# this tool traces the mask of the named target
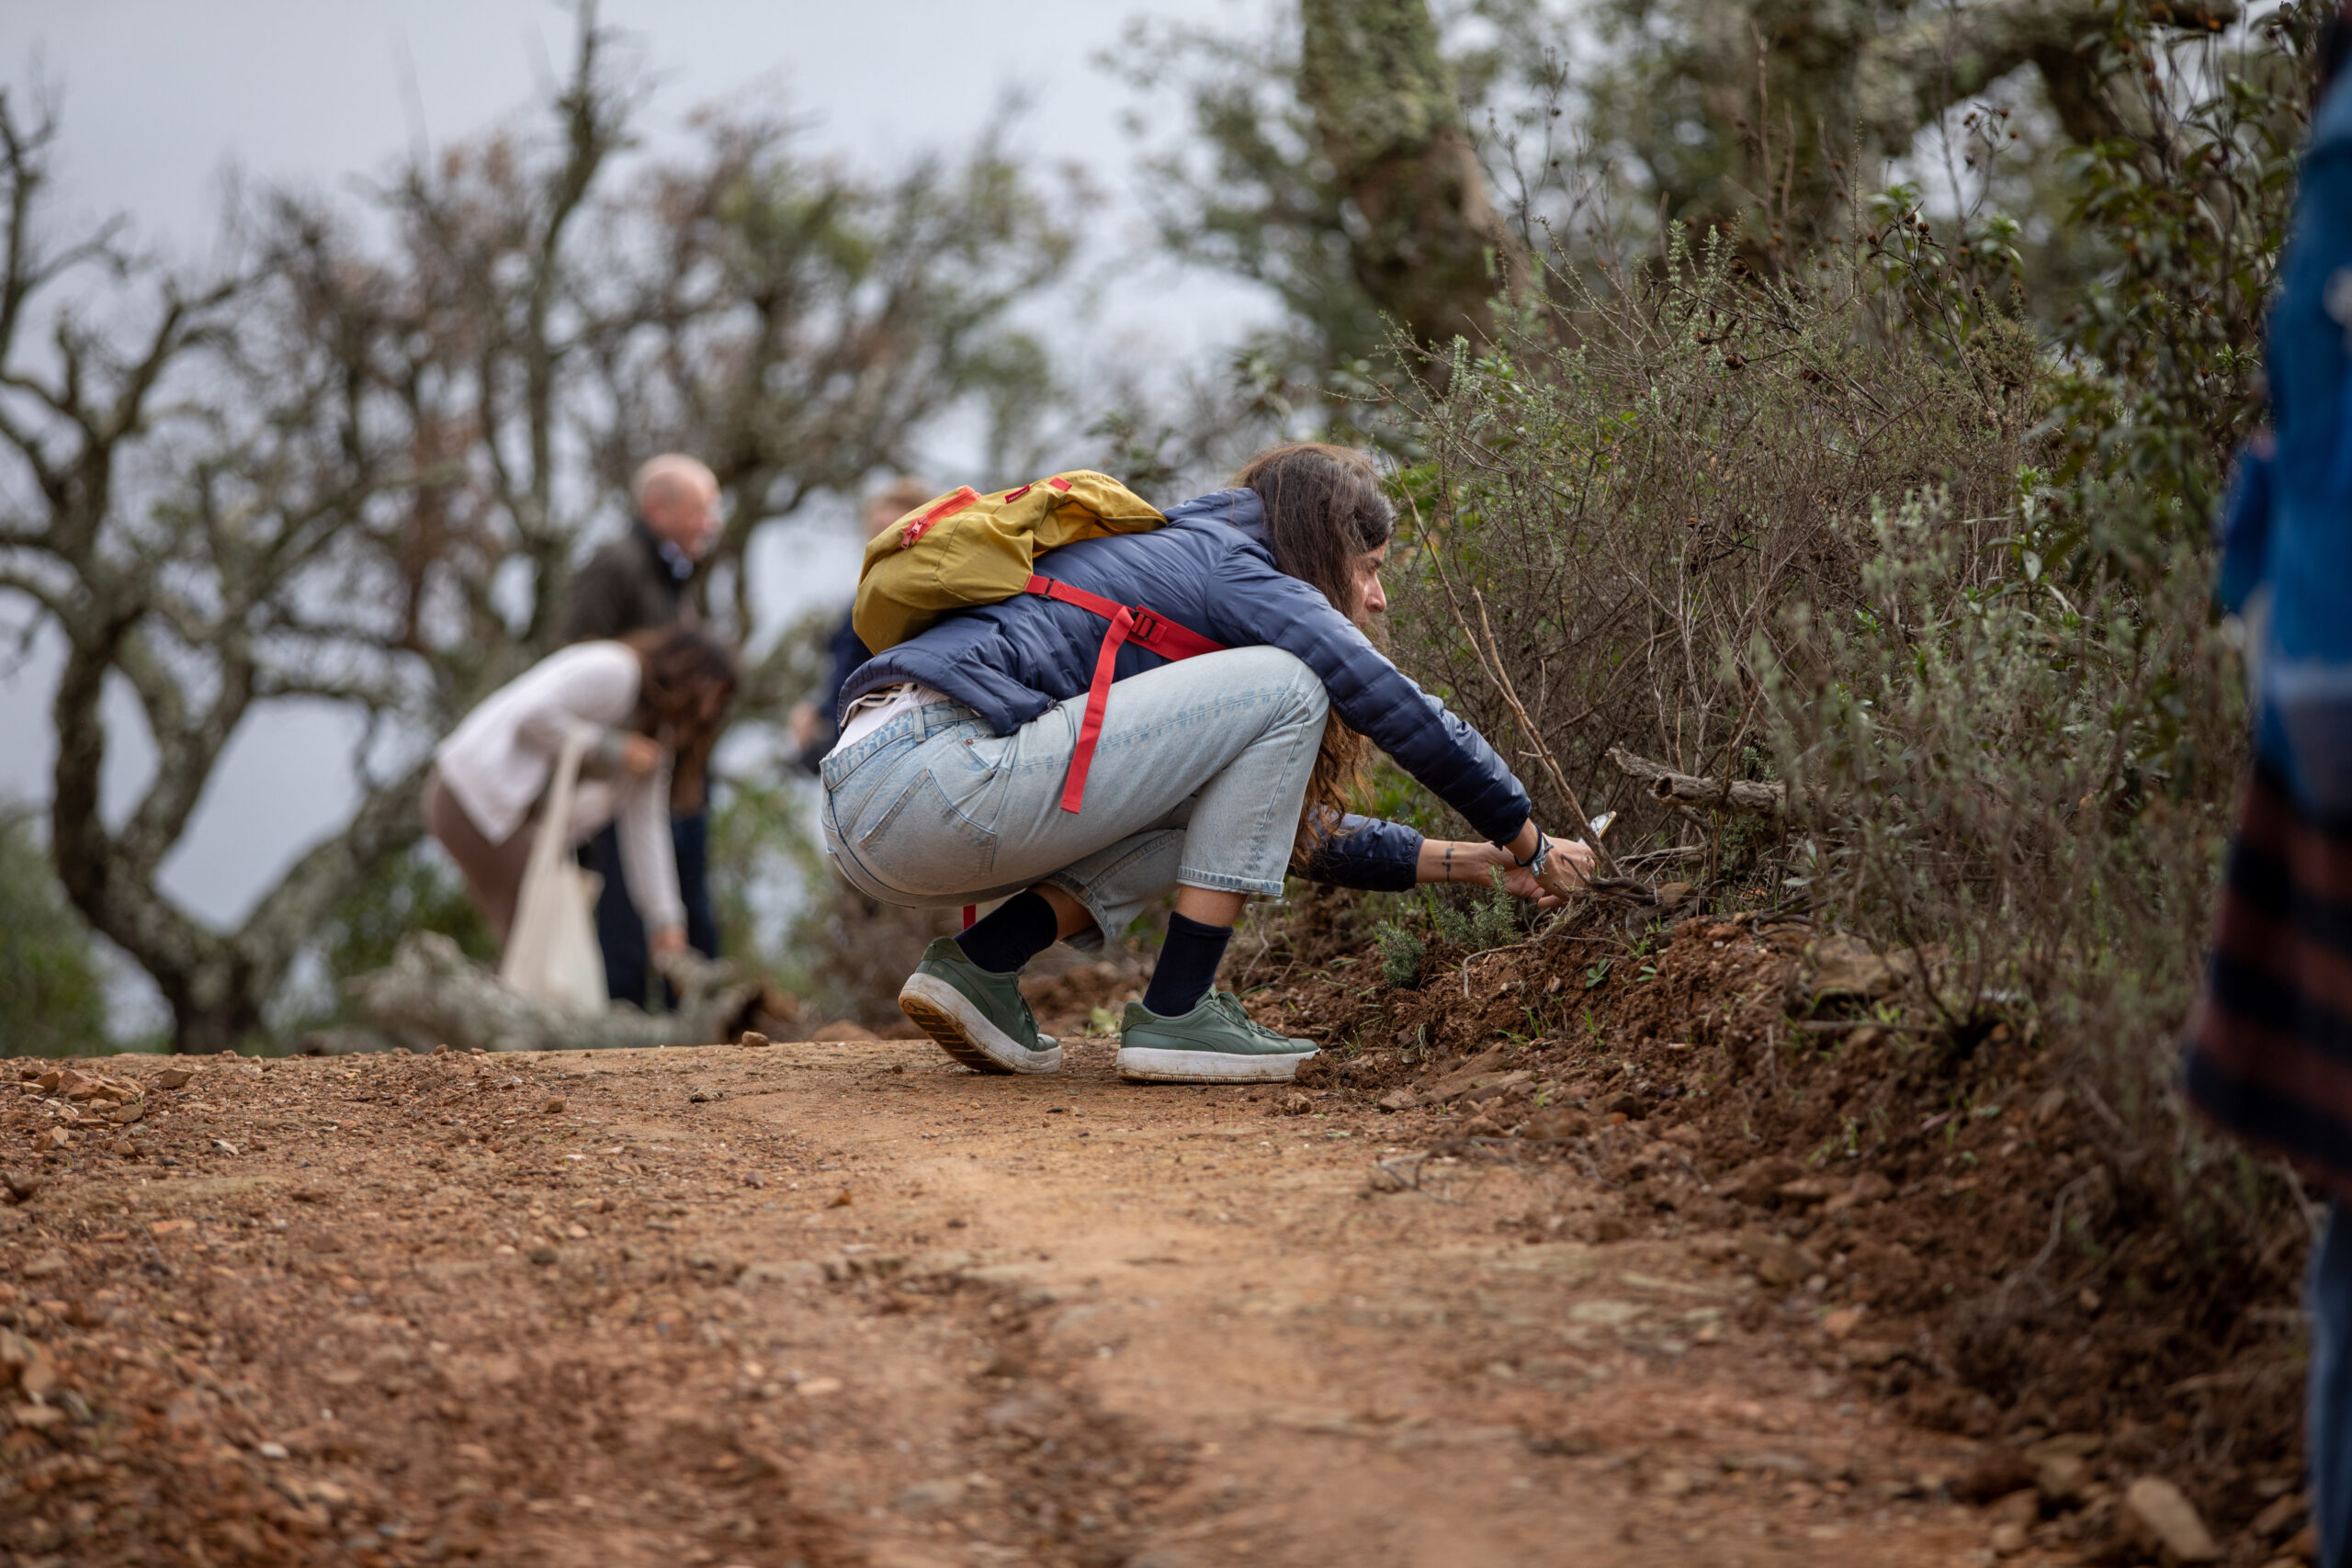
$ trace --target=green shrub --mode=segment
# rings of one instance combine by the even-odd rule
[[[49,1056],[101,1054],[112,1048],[107,1034],[104,987],[86,929],[67,903],[41,848],[22,815],[0,815],[0,1055]]]
[[[1392,988],[1415,989],[1419,985],[1426,945],[1419,936],[1393,921],[1384,921],[1375,930],[1375,943],[1381,960],[1383,981]]]

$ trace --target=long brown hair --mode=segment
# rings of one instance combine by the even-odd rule
[[[700,629],[680,626],[639,631],[622,639],[638,654],[641,671],[639,694],[630,728],[662,743],[673,754],[672,797],[673,808],[694,808],[701,804],[708,758],[724,724],[725,708],[739,682],[735,657],[725,644]],[[722,699],[713,711],[708,698],[714,692]]]
[[[1267,522],[1268,541],[1279,570],[1317,589],[1339,613],[1355,621],[1359,604],[1357,563],[1362,556],[1388,543],[1394,528],[1394,512],[1382,491],[1378,470],[1368,454],[1328,443],[1293,443],[1263,450],[1249,460],[1233,482],[1258,493]],[[1328,717],[1308,785],[1293,861],[1296,864],[1336,829],[1361,774],[1369,746],[1363,736],[1334,715]]]

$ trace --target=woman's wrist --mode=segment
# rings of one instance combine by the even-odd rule
[[[1511,863],[1505,849],[1482,841],[1425,840],[1418,863],[1418,881],[1422,883],[1486,882],[1493,871]]]

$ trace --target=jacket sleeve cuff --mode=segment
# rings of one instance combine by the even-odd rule
[[[1400,892],[1411,889],[1418,883],[1418,863],[1423,835],[1401,824],[1351,814],[1341,818],[1336,829],[1319,842],[1306,859],[1301,874],[1307,879],[1331,886],[1383,892]]]

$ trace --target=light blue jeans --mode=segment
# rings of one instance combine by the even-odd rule
[[[943,701],[900,716],[822,764],[824,839],[835,864],[849,883],[880,901],[908,907],[985,902],[1046,882],[1065,889],[1091,912],[1097,929],[1069,940],[1087,949],[1124,931],[1147,903],[1178,886],[1279,897],[1329,709],[1320,680],[1293,654],[1259,646],[1198,656],[1119,681],[1112,688],[1080,813],[1063,812],[1059,804],[1087,700],[1082,694],[1055,705],[1010,736],[996,737],[972,709]]]

